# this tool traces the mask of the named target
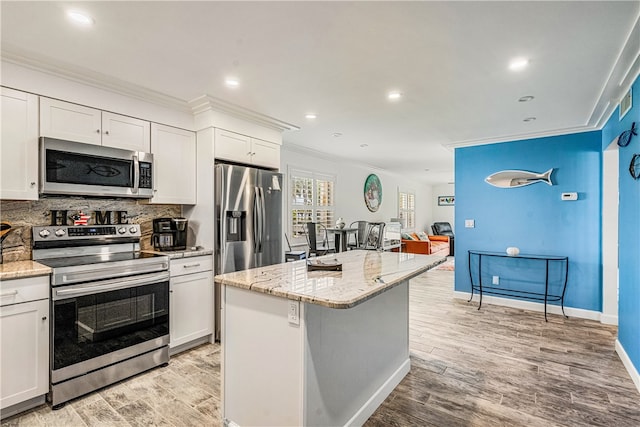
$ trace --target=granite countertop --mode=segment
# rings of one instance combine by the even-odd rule
[[[215,276],[215,282],[221,284],[328,307],[345,309],[353,307],[379,294],[444,262],[447,258],[437,255],[422,255],[401,253],[354,250],[318,258],[324,260],[337,259],[342,265],[343,271],[307,271],[306,260],[291,262]]]
[[[171,251],[166,251],[146,250],[141,252],[158,254],[167,256],[171,259],[187,258],[192,257],[207,255],[211,255],[214,251],[211,249],[206,249],[202,247],[198,246],[198,247],[186,249],[187,250]]]
[[[49,275],[51,272],[51,268],[31,260],[26,260],[24,261],[16,261],[0,264],[0,280],[7,280]]]

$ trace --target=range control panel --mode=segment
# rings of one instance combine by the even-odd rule
[[[135,224],[125,224],[123,225],[110,225],[88,226],[64,226],[60,225],[52,226],[44,226],[32,227],[32,234],[34,243],[39,242],[55,240],[63,241],[64,240],[80,240],[100,238],[106,238],[113,239],[124,238],[128,239],[135,238],[139,239],[141,235],[140,226]]]

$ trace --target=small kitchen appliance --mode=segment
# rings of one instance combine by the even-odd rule
[[[157,218],[153,220],[153,229],[152,242],[155,250],[162,251],[173,251],[186,250],[187,242],[188,220],[184,218]]]

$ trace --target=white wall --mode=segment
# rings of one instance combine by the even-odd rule
[[[454,230],[455,233],[455,206],[439,206],[437,200],[438,196],[455,196],[455,184],[443,184],[439,185],[433,186],[432,191],[431,208],[432,206],[432,222],[449,222]]]
[[[348,225],[355,220],[376,221],[388,221],[392,218],[398,217],[398,189],[405,191],[414,191],[416,198],[416,230],[429,230],[432,222],[432,191],[430,185],[418,182],[405,177],[366,165],[340,159],[332,159],[323,154],[290,147],[285,144],[282,148],[281,155],[281,172],[286,175],[285,181],[287,185],[283,223],[285,227],[285,231],[290,237],[291,233],[289,223],[290,197],[288,174],[291,168],[332,174],[336,174],[336,199],[335,218],[342,217]],[[364,201],[364,184],[368,174],[377,174],[381,182],[383,192],[382,203],[378,211],[373,213],[368,210]]]

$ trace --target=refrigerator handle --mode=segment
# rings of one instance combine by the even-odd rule
[[[263,237],[265,229],[265,225],[266,209],[265,204],[264,189],[260,186],[260,212],[261,210],[259,227],[260,229],[260,236],[259,251],[262,252],[263,248],[262,249],[263,243]]]
[[[260,219],[259,196],[259,187],[255,187],[255,191],[253,203],[253,219],[252,223],[253,227],[254,247],[254,253],[259,253],[259,244],[260,232],[259,227]]]

